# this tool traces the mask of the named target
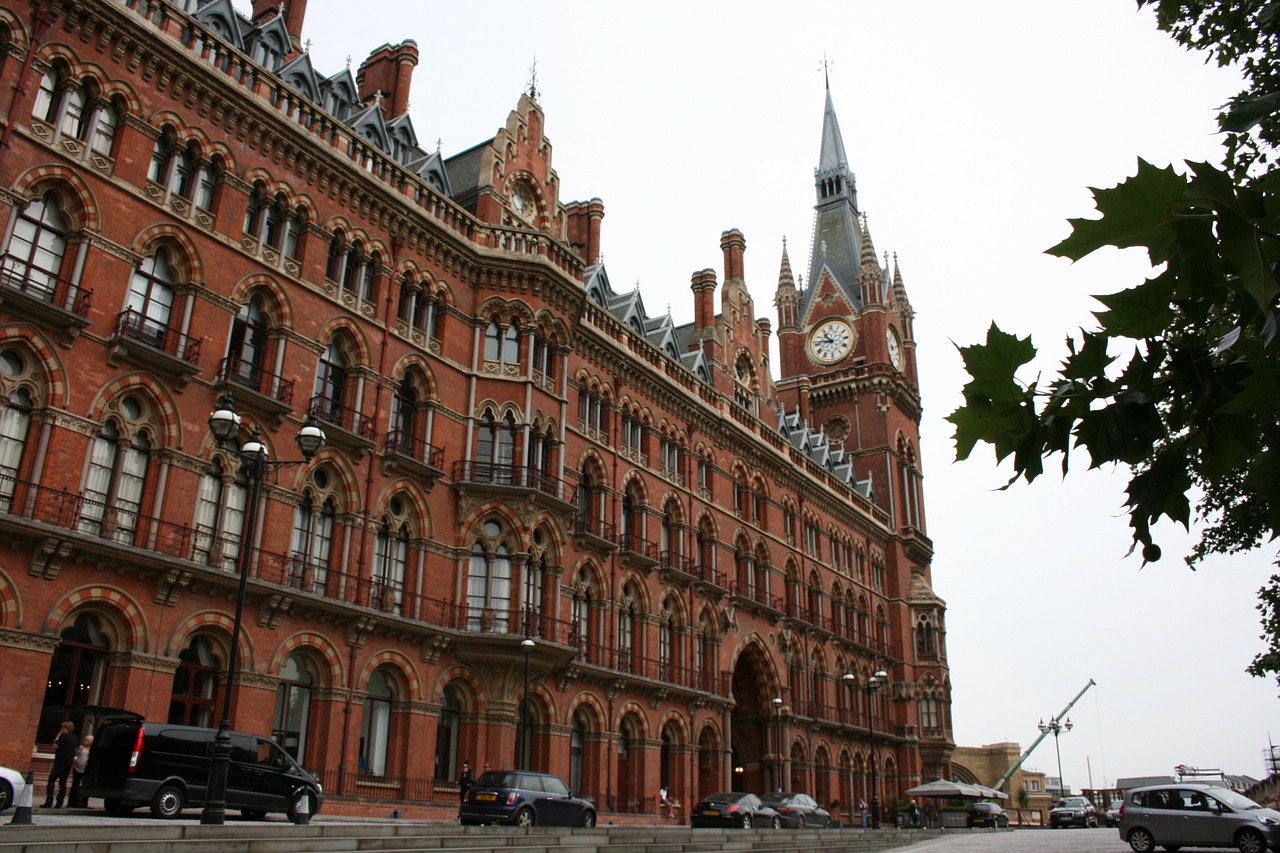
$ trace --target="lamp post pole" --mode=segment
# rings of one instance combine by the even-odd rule
[[[1067,796],[1068,792],[1063,777],[1059,741],[1059,734],[1063,731],[1069,732],[1074,726],[1068,717],[1064,722],[1052,716],[1050,722],[1046,725],[1042,718],[1037,726],[1043,734],[1052,732],[1055,739],[1055,750],[1059,773],[1060,798]]]
[[[774,713],[775,747],[775,759],[773,763],[773,771],[775,788],[777,792],[782,792],[782,755],[781,712],[783,701],[780,696],[775,696],[772,700]]]
[[[535,645],[535,641],[526,635],[521,643],[524,656],[524,683],[520,706],[520,725],[521,737],[520,754],[518,758],[519,769],[524,770],[530,769],[526,757],[531,755],[531,746],[529,742],[527,697],[529,681],[529,656]]]
[[[888,674],[883,670],[878,670],[868,677],[868,681],[865,689],[868,696],[868,721],[871,765],[872,811],[872,828],[880,829],[880,808],[879,793],[877,781],[877,763],[875,743],[874,712],[874,694],[888,681]]]
[[[205,806],[201,815],[201,825],[223,825],[225,820],[226,792],[231,752],[231,729],[230,716],[238,666],[238,653],[251,559],[252,544],[257,535],[258,513],[262,480],[268,471],[288,465],[306,464],[325,443],[325,436],[313,414],[309,414],[295,440],[305,459],[294,461],[271,461],[256,427],[251,440],[230,452],[238,458],[251,485],[250,500],[244,523],[238,571],[237,595],[229,651],[220,724],[213,743]],[[235,411],[232,396],[228,391],[219,402],[219,407],[208,419],[210,431],[220,446],[225,447],[238,436],[242,417]]]

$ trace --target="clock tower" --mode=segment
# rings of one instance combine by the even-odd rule
[[[842,443],[861,481],[870,478],[877,503],[891,515],[896,525],[923,528],[922,499],[918,489],[920,400],[916,370],[913,316],[896,258],[877,258],[865,213],[859,208],[855,175],[850,168],[829,86],[826,95],[819,162],[815,172],[815,212],[807,280],[795,281],[785,241],[776,296],[781,379],[777,385],[781,402],[813,430],[821,430],[831,442]]]

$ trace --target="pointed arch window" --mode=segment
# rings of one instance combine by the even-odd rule
[[[590,646],[593,639],[593,603],[591,590],[585,572],[580,572],[578,577],[577,586],[572,595],[570,617],[573,643],[577,646],[580,651],[589,654]]]
[[[484,524],[484,535],[491,540],[477,539],[472,548],[467,591],[468,618],[467,625],[469,631],[505,631],[511,603],[512,560],[510,548],[505,540],[490,544],[501,534],[501,527],[495,522],[491,521]]]
[[[453,684],[444,689],[442,702],[437,724],[435,762],[435,779],[452,782],[457,779],[459,763],[459,745],[463,705],[459,688]]]
[[[678,617],[676,609],[672,601],[669,599],[664,602],[662,614],[659,623],[659,657],[660,679],[673,682],[676,678],[677,668],[679,662],[678,635]]]
[[[227,376],[252,389],[264,391],[264,364],[268,330],[268,322],[261,295],[255,293],[242,307],[233,321],[227,349]]]
[[[81,612],[61,633],[60,641],[50,662],[36,738],[37,744],[53,744],[57,736],[61,723],[68,719],[75,723],[78,731],[83,731],[84,707],[100,703],[102,697],[110,649],[108,641],[102,632],[97,615]]]
[[[289,585],[302,590],[325,595],[327,588],[327,575],[330,564],[336,514],[336,506],[331,496],[318,500],[309,489],[304,492],[302,500],[295,510],[289,564]]]
[[[203,636],[196,636],[179,654],[179,665],[175,673],[171,694],[168,722],[175,725],[211,726],[215,694],[219,678],[217,663],[209,639]]]
[[[280,674],[280,681],[277,691],[272,736],[295,760],[304,765],[308,765],[307,752],[312,692],[317,680],[315,672],[305,657],[299,653],[289,656]]]
[[[215,460],[210,471],[201,477],[197,496],[195,550],[196,558],[228,571],[235,571],[240,550],[249,491],[247,477],[241,469],[230,475],[223,468],[220,460]]]
[[[402,605],[409,550],[409,538],[407,529],[403,526],[393,526],[391,518],[383,518],[376,533],[371,605],[386,612],[398,612]]]
[[[31,292],[46,301],[53,299],[62,268],[67,244],[67,223],[56,195],[50,193],[27,205],[18,215],[3,263],[3,276],[5,284],[20,290]]]
[[[132,275],[126,306],[126,334],[166,353],[173,348],[168,345],[171,334],[170,319],[175,297],[175,278],[168,252],[160,248],[152,255],[143,259]]]
[[[318,363],[314,391],[316,398],[316,416],[329,422],[341,424],[344,404],[346,399],[349,368],[347,358],[336,336],[330,340]]]
[[[371,674],[365,689],[366,696],[363,708],[358,763],[359,769],[369,776],[385,776],[390,733],[391,711],[393,696],[391,684],[385,672],[379,668]]]
[[[86,479],[83,490],[84,498],[79,526],[81,532],[113,538],[120,542],[130,542],[137,528],[139,512],[145,487],[149,460],[150,444],[145,433],[138,432],[130,440],[122,435],[115,419],[108,421],[93,442]]]

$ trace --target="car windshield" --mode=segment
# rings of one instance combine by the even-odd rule
[[[1064,798],[1059,801],[1058,806],[1060,808],[1081,808],[1087,806],[1087,800],[1082,797],[1072,797],[1070,798]]]
[[[1259,804],[1247,797],[1225,788],[1212,788],[1208,792],[1213,797],[1225,804],[1235,809],[1244,810],[1249,810],[1262,808]]]

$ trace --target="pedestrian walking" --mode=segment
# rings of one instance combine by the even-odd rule
[[[467,792],[474,782],[471,769],[468,761],[464,761],[462,767],[462,771],[458,781],[460,793],[460,800],[465,801]]]

